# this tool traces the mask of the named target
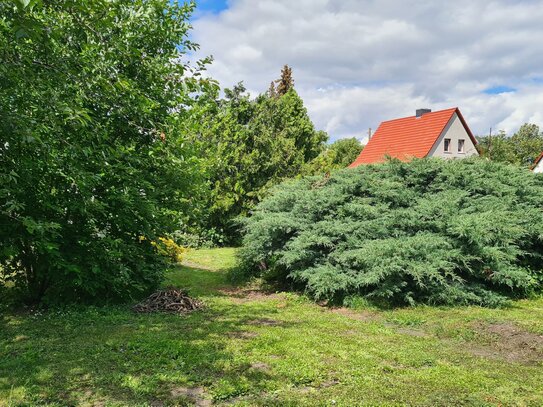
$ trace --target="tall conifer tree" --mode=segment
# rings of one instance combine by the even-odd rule
[[[282,96],[286,94],[290,89],[294,87],[294,80],[292,76],[292,68],[285,64],[281,72],[281,78],[276,81],[277,85],[277,96]]]

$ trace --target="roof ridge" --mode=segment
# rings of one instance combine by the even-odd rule
[[[429,112],[424,114],[423,116],[432,115],[437,113],[441,113],[454,110],[455,111],[459,110],[458,109],[458,107],[452,107],[454,108],[449,108],[436,111]],[[381,124],[386,123],[413,118],[416,118],[416,115],[411,115],[413,116],[408,116],[399,118],[382,121]]]
[[[532,169],[534,169],[539,163],[543,158],[543,152],[540,152],[542,153],[538,156],[534,162],[533,166],[532,164]]]

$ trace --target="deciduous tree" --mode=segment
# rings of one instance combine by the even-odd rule
[[[191,207],[192,192],[201,182],[196,158],[177,129],[184,120],[184,113],[193,101],[192,92],[203,92],[202,82],[195,79],[207,61],[199,62],[189,78],[190,67],[183,60],[183,54],[197,46],[188,40],[189,18],[193,5],[161,0],[108,1],[94,0],[85,1],[61,0],[0,2],[0,277],[13,281],[28,300],[49,302],[117,299],[135,296],[158,286],[165,266],[150,242],[177,229]]]
[[[355,138],[349,138],[347,139],[340,139],[329,145],[314,159],[309,162],[302,168],[301,175],[316,175],[329,173],[334,170],[346,168],[358,157],[363,148],[359,141]]]
[[[479,137],[478,149],[481,155],[492,160],[502,162],[506,162],[523,166],[528,167],[532,165],[538,156],[543,150],[543,133],[536,124],[524,123],[517,132],[510,137],[503,131],[498,132],[496,135]]]

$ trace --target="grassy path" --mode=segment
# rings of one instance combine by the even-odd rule
[[[173,405],[306,406],[325,405],[347,406],[362,405],[543,405],[543,299],[520,301],[510,309],[492,310],[473,307],[451,308],[421,307],[386,311],[373,309],[352,310],[323,308],[298,295],[286,293],[267,294],[250,287],[233,287],[228,283],[225,270],[234,264],[235,249],[215,249],[191,252],[186,263],[168,274],[165,284],[182,287],[206,302],[206,309],[185,316],[133,314],[128,307],[90,308],[37,315],[0,315],[0,406],[17,405],[160,406]]]

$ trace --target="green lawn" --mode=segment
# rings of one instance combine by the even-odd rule
[[[226,404],[243,406],[328,405],[344,406],[365,405],[543,405],[543,299],[520,301],[510,308],[493,310],[474,307],[448,308],[422,307],[391,310],[362,309],[354,310],[324,308],[294,293],[267,294],[250,287],[230,286],[224,269],[234,264],[235,249],[191,251],[187,257],[187,266],[178,267],[168,275],[165,284],[183,287],[206,303],[206,309],[185,316],[163,315],[136,315],[127,307],[93,308],[33,315],[11,313],[0,317],[0,405],[50,405],[145,406]]]

